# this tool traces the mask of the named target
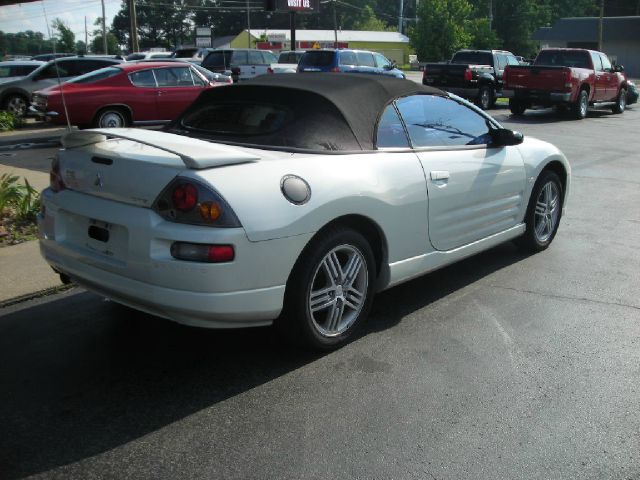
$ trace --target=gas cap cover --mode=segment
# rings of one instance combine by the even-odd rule
[[[285,198],[292,203],[296,205],[301,205],[307,203],[311,196],[311,189],[307,182],[303,179],[295,175],[285,175],[281,181],[281,190]]]

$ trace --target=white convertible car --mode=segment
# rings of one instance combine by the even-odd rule
[[[490,117],[457,97],[405,80],[379,77],[329,74],[263,76],[252,81],[205,92],[164,132],[130,129],[108,129],[71,132],[63,138],[63,148],[52,164],[50,187],[43,192],[43,206],[39,221],[42,254],[55,270],[88,289],[126,305],[189,325],[222,328],[276,324],[293,339],[314,348],[329,349],[347,342],[367,316],[375,293],[509,240],[536,252],[549,246],[557,231],[570,186],[570,166],[561,152],[551,145],[504,128]]]

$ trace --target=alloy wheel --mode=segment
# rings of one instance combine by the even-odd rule
[[[113,111],[109,111],[104,113],[100,118],[99,126],[103,128],[120,128],[125,126],[124,117],[118,112]]]
[[[22,97],[18,96],[12,96],[7,102],[6,109],[11,113],[17,117],[23,117],[26,113],[27,107],[27,103]]]
[[[322,258],[313,275],[311,286],[307,301],[307,308],[314,327],[323,337],[335,337],[346,331],[357,319],[365,303],[368,289],[368,270],[364,255],[355,247],[351,245],[339,245],[331,250]]]
[[[535,211],[535,225],[534,229],[536,238],[540,243],[546,243],[552,236],[558,221],[560,211],[559,204],[559,189],[555,182],[549,181],[542,188],[536,202]]]

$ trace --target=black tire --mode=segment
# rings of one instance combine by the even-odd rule
[[[297,260],[287,284],[283,313],[275,324],[287,338],[297,345],[317,350],[330,350],[340,347],[349,341],[368,315],[374,295],[375,271],[374,254],[367,240],[357,231],[344,227],[330,227],[311,241]],[[334,273],[330,278],[329,271],[337,264],[340,268],[340,272],[333,268]],[[355,295],[358,290],[362,290],[362,294]],[[314,290],[318,294],[311,297]]]
[[[488,110],[494,105],[495,101],[495,92],[492,86],[485,85],[480,87],[478,95],[476,102],[477,106],[483,110]]]
[[[509,102],[509,108],[512,114],[516,116],[520,116],[523,115],[527,107],[525,106],[527,105],[522,102],[514,99],[510,99]]]
[[[124,128],[130,126],[129,114],[123,108],[115,107],[108,107],[99,111],[96,115],[93,124],[94,128]]]
[[[557,232],[562,214],[564,193],[561,180],[555,172],[545,169],[538,178],[533,188],[525,216],[526,229],[524,234],[514,242],[522,249],[531,252],[538,252],[546,249],[552,242]],[[544,206],[548,192],[550,187],[551,192],[555,194],[556,201],[554,206],[551,196],[548,202],[548,208]],[[545,224],[546,228],[541,228]]]
[[[11,113],[16,117],[20,118],[26,116],[29,105],[29,102],[26,97],[20,94],[10,94],[3,100],[3,109]]]
[[[572,112],[575,119],[580,120],[584,119],[587,115],[588,107],[588,94],[587,90],[583,89],[579,93],[577,101],[572,105]]]
[[[624,112],[626,108],[627,95],[627,91],[625,88],[621,88],[617,97],[616,103],[612,108],[613,113],[620,114]]]

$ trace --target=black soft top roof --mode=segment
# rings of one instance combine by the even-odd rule
[[[344,118],[336,119],[338,123],[347,125],[353,135],[356,145],[351,145],[362,150],[373,150],[375,146],[375,129],[380,116],[387,105],[397,98],[415,94],[427,94],[447,96],[443,91],[422,85],[412,81],[376,75],[342,73],[300,73],[291,74],[263,75],[242,83],[211,89],[204,92],[185,114],[206,103],[241,98],[252,100],[256,98],[256,91],[260,91],[260,97],[267,101],[271,98],[283,98],[282,92],[292,89],[291,102],[304,105],[307,97],[309,106],[317,104],[318,96],[331,103]],[[354,142],[344,142],[346,147],[337,149],[351,149],[346,145]],[[319,141],[312,143],[320,145],[326,142]],[[239,144],[245,142],[236,140]],[[246,143],[252,142],[248,138]]]

